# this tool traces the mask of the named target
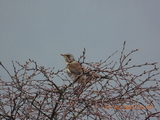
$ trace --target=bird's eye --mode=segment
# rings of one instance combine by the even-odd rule
[[[70,55],[67,55],[67,58],[70,59]]]

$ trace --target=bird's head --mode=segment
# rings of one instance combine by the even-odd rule
[[[69,53],[67,54],[61,54],[64,58],[66,62],[66,63],[70,63],[74,61],[75,61],[75,59],[73,55]]]

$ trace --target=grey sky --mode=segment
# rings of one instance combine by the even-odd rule
[[[87,57],[86,62],[94,62],[107,59],[106,58],[118,49],[119,51],[116,58],[115,56],[112,60],[117,61],[118,55],[122,49],[123,42],[126,41],[126,53],[134,49],[140,49],[138,53],[132,55],[133,63],[138,64],[146,62],[160,62],[160,0],[0,0],[0,61],[6,66],[9,71],[13,71],[11,60],[18,61],[23,64],[30,58],[38,62],[38,65],[49,67],[55,67],[55,71],[59,69],[65,68],[65,63],[63,57],[59,55],[62,53],[72,53],[76,59],[81,55],[85,46],[86,49],[86,55]],[[7,76],[0,67],[0,75],[7,80]],[[56,78],[56,82],[61,83]],[[135,72],[140,72],[136,70]]]
[[[85,47],[87,51],[87,57],[86,62],[98,61],[107,57],[117,50],[121,51],[123,42],[127,40],[126,48],[126,52],[136,48],[140,49],[139,53],[135,54],[134,59],[136,64],[144,62],[160,62],[160,54],[159,56],[160,48],[160,0],[135,0],[131,1],[127,0],[60,0],[0,0],[0,60],[11,70],[11,60],[18,61],[21,63],[25,63],[29,58],[37,61],[39,65],[43,65],[47,67],[55,67],[56,69],[61,69],[65,67],[64,59],[59,55],[62,53],[72,53],[77,58],[79,57]]]

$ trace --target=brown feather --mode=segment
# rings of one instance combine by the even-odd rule
[[[70,63],[67,65],[67,67],[70,71],[72,73],[79,75],[83,73],[82,66],[76,61],[74,61]]]

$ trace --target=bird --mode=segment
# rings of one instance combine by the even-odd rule
[[[68,75],[73,81],[78,81],[76,82],[86,84],[95,78],[99,78],[100,76],[89,68],[86,67],[82,65],[82,64],[75,60],[74,56],[72,54],[68,53],[66,54],[61,54],[61,56],[63,56],[65,60],[66,64],[66,71]]]

